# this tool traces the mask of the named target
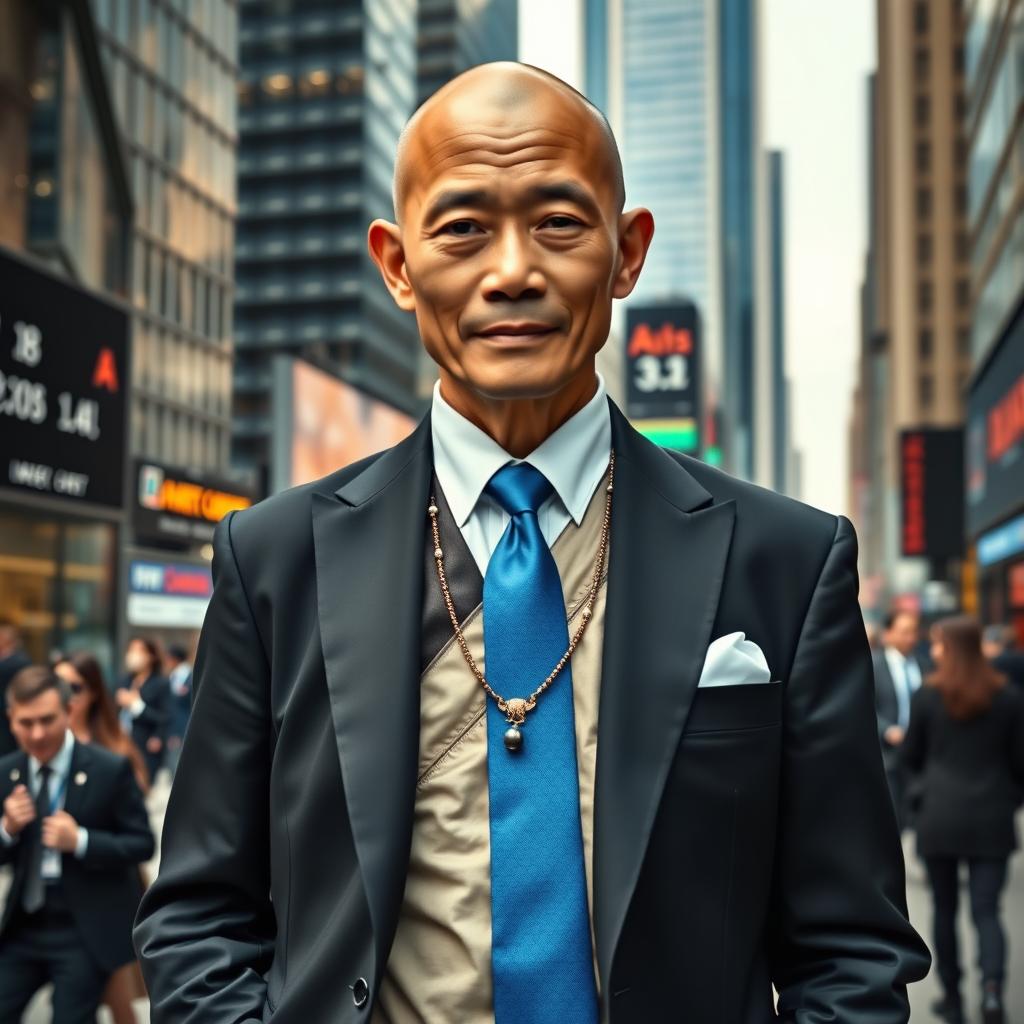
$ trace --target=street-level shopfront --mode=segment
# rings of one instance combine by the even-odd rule
[[[143,459],[134,462],[131,474],[131,545],[125,548],[123,562],[124,616],[122,636],[146,635],[165,649],[171,643],[180,644],[193,653],[212,590],[211,543],[216,524],[230,511],[251,506],[254,495],[234,483],[209,474]]]
[[[125,415],[128,380],[128,318],[122,307],[57,277],[24,256],[0,248],[0,618],[13,620],[22,630],[30,657],[40,661],[58,650],[90,649],[109,672],[114,667],[118,597],[118,549],[123,520]]]
[[[983,623],[1007,623],[1015,626],[1019,643],[1024,646],[1024,306],[973,385],[969,399],[968,412],[966,504],[968,531],[975,548],[978,574],[978,613]]]

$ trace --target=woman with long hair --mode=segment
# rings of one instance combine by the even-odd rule
[[[54,671],[67,682],[72,692],[72,699],[69,707],[70,727],[78,742],[95,744],[127,758],[131,763],[137,782],[144,795],[149,789],[149,780],[144,760],[138,749],[121,727],[115,707],[98,662],[92,654],[84,651],[63,656],[54,666]],[[110,1011],[114,1024],[138,1024],[132,1002],[147,995],[138,961],[132,961],[119,968],[110,976],[101,1000]],[[140,868],[140,896],[146,884]]]
[[[960,990],[961,971],[956,928],[960,863],[968,866],[971,914],[977,935],[982,979],[981,1007],[984,1024],[1003,1024],[1003,993],[1005,977],[1005,940],[999,909],[1010,854],[1018,847],[1014,818],[1024,783],[1024,702],[982,655],[980,626],[970,617],[958,616],[936,621],[931,630],[931,653],[936,669],[912,698],[910,724],[902,749],[909,771],[919,776],[920,804],[916,820],[918,854],[925,861],[934,903],[934,951],[944,996],[932,1009],[949,1024],[960,1024],[965,1020]]]

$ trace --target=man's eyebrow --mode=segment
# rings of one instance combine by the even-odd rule
[[[424,219],[428,222],[432,221],[454,209],[461,207],[473,207],[477,208],[492,207],[497,204],[494,194],[484,189],[471,189],[469,190],[447,190],[440,193],[431,201],[425,213]]]
[[[586,210],[593,216],[600,216],[600,211],[597,201],[589,191],[574,181],[564,181],[555,183],[533,186],[528,193],[531,199],[535,201],[567,201],[575,204]]]

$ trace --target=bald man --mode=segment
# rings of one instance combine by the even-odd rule
[[[594,360],[607,338],[613,302],[633,291],[655,230],[650,210],[625,208],[620,158],[604,117],[565,84],[525,65],[499,64],[475,68],[442,88],[409,122],[395,162],[395,220],[370,225],[368,248],[396,305],[411,313],[440,375],[429,416],[399,446],[226,518],[215,535],[215,585],[194,670],[196,701],[166,817],[160,874],[145,898],[135,932],[156,1023],[580,1024],[681,1021],[691,1024],[895,1024],[908,1020],[906,984],[925,975],[929,955],[907,921],[901,851],[875,730],[871,662],[857,602],[856,545],[849,522],[753,487],[643,439],[608,399]]]

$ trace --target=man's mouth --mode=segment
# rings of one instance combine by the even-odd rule
[[[509,321],[491,325],[477,333],[482,337],[497,341],[527,341],[534,340],[554,332],[556,328],[546,323],[531,321]]]

